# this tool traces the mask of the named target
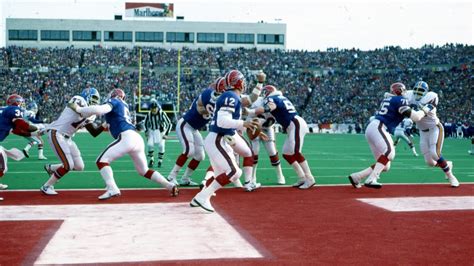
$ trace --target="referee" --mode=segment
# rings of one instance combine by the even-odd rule
[[[147,139],[147,143],[149,162],[148,166],[151,168],[154,166],[154,149],[155,145],[158,145],[158,155],[157,168],[161,167],[163,159],[165,152],[165,140],[170,131],[172,126],[171,121],[165,112],[161,108],[159,104],[154,100],[152,100],[150,106],[150,110],[147,114],[145,120],[145,132]]]

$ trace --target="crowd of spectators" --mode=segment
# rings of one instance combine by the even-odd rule
[[[99,91],[104,98],[113,87],[123,88],[127,93],[131,102],[138,93],[139,83],[142,95],[155,95],[162,102],[177,103],[178,87],[177,67],[179,54],[181,73],[179,77],[179,115],[184,113],[198,93],[220,75],[231,69],[240,69],[246,76],[250,87],[254,85],[254,73],[262,69],[267,75],[268,82],[282,89],[309,123],[354,123],[363,125],[376,110],[382,97],[391,83],[400,81],[411,87],[417,80],[425,80],[440,97],[439,116],[444,122],[472,124],[472,97],[474,46],[448,44],[440,47],[427,46],[417,49],[402,49],[398,47],[390,47],[369,51],[332,49],[324,52],[242,49],[225,50],[218,48],[199,50],[184,49],[180,51],[155,48],[141,48],[141,76],[138,71],[140,55],[139,49],[117,48],[108,49],[97,47],[90,49],[79,49],[72,47],[64,49],[54,48],[39,49],[35,48],[11,47],[0,49],[0,91],[3,96],[0,105],[4,105],[7,95],[16,92],[22,95],[29,101],[38,102],[41,117],[51,120],[58,116],[68,99],[82,90],[87,82],[91,82]]]

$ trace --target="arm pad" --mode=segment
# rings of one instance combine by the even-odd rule
[[[218,113],[217,125],[222,128],[232,128],[244,130],[243,123],[245,121],[241,120],[238,120],[232,119],[232,116],[230,112],[222,110],[219,110]]]

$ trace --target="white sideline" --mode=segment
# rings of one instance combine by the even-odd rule
[[[42,252],[35,264],[72,264],[138,262],[156,261],[210,259],[245,258],[262,258],[262,254],[249,243],[222,217],[218,213],[208,214],[199,208],[192,208],[186,203],[148,203],[144,204],[115,204],[32,206],[0,206],[0,221],[41,220],[65,220]]]
[[[439,211],[462,210],[474,210],[474,196],[458,196],[454,197],[450,196],[441,196],[437,197],[407,197],[385,198],[362,198],[358,200],[368,204],[394,212],[406,212],[429,211]]]

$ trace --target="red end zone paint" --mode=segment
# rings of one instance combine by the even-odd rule
[[[263,263],[332,264],[415,264],[473,265],[474,261],[471,253],[474,234],[473,230],[474,216],[472,211],[439,211],[395,213],[371,206],[357,200],[359,198],[409,197],[420,196],[473,196],[474,185],[462,185],[457,189],[452,189],[447,185],[416,186],[387,186],[377,191],[364,188],[357,190],[350,187],[320,187],[306,191],[302,191],[290,188],[274,188],[262,189],[253,193],[246,193],[239,189],[230,189],[220,190],[212,200],[216,210],[236,228],[241,231],[243,236],[264,255],[263,259],[206,260],[186,261],[186,263],[219,265],[223,263],[238,265],[259,265]],[[17,264],[35,256],[32,246],[41,244],[39,239],[35,239],[35,235],[47,235],[45,227],[27,226],[20,228],[12,222],[0,222],[0,264]],[[7,192],[1,193],[5,198],[0,207],[6,204],[19,205],[74,204],[104,204],[95,198],[103,191],[64,191],[57,197],[46,197],[37,192]],[[105,203],[172,202],[189,202],[197,190],[182,190],[179,198],[170,198],[165,190],[128,191],[124,189],[122,196]]]

